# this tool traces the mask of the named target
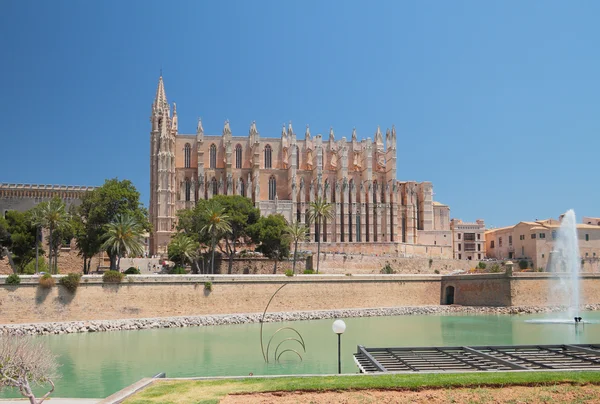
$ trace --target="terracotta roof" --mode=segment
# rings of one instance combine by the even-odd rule
[[[440,206],[447,207],[448,205],[435,201],[432,202],[433,206]]]
[[[486,229],[485,232],[493,232],[498,231],[505,230],[509,229],[514,228],[514,224],[513,226],[507,226],[499,228]]]

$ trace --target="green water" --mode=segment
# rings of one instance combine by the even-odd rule
[[[79,334],[48,336],[42,337],[59,357],[62,377],[56,384],[55,397],[103,398],[140,379],[164,372],[170,377],[244,375],[281,374],[331,374],[337,372],[337,339],[331,328],[333,320],[312,321],[264,324],[265,344],[277,329],[284,326],[292,326],[300,332],[306,343],[306,351],[301,362],[293,352],[284,352],[279,363],[265,364],[261,353],[258,324]],[[398,346],[498,345],[523,344],[600,343],[600,312],[583,313],[584,319],[593,323],[576,326],[572,324],[531,324],[525,320],[561,317],[555,313],[520,316],[494,315],[444,315],[381,317],[344,319],[348,327],[342,338],[342,364],[344,373],[357,373],[352,356],[358,344],[369,347]],[[279,333],[270,351],[271,357],[278,342],[295,334],[287,331]],[[286,348],[302,350],[300,346],[292,341],[287,341],[280,347],[279,352]]]

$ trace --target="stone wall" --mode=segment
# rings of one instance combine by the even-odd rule
[[[396,257],[410,258],[414,257],[421,258],[453,259],[452,246],[412,244],[393,242],[354,242],[350,243],[332,242],[321,242],[321,252],[329,253],[344,254],[369,255],[373,256],[380,255],[388,255]],[[316,253],[318,246],[316,242],[299,243],[298,250],[306,250]]]
[[[321,253],[320,271],[324,273],[342,274],[347,273],[360,274],[358,273],[378,274],[386,264],[390,264],[391,268],[397,273],[404,274],[434,274],[436,270],[441,274],[448,274],[458,270],[461,270],[466,272],[475,267],[479,261],[472,261],[434,258],[403,258],[389,254],[373,255]],[[316,268],[316,254],[314,257],[314,265]]]
[[[454,304],[469,306],[557,306],[569,304],[568,291],[564,286],[570,283],[570,276],[545,273],[514,273],[512,277],[508,277],[503,274],[491,274],[446,276],[442,277],[441,286],[441,303],[446,304],[449,291],[448,287],[454,287]],[[579,283],[580,289],[580,304],[592,305],[600,303],[600,277],[596,274],[583,274]]]
[[[0,277],[0,324],[38,322],[162,317],[238,313],[257,313],[262,312],[273,293],[283,284],[287,284],[272,301],[269,312],[410,306],[438,305],[440,300],[440,276],[356,275],[351,277],[330,275],[302,275],[291,277],[266,275],[246,276],[230,276],[226,275],[210,276],[195,275],[183,276],[154,275],[150,276],[128,276],[121,285],[103,284],[100,276],[85,276],[75,294],[69,292],[60,285],[46,290],[37,286],[37,277],[24,277],[20,286],[7,286]],[[212,281],[212,291],[205,290],[205,281]]]
[[[569,301],[569,297],[564,294],[566,290],[564,286],[570,284],[570,280],[568,276],[561,276],[553,274],[543,273],[517,273],[511,280],[512,305],[532,305],[545,306],[565,304]],[[580,290],[580,300],[582,304],[592,304],[600,302],[600,277],[596,274],[583,274],[579,284]]]
[[[510,279],[503,274],[486,274],[472,275],[446,276],[442,278],[440,304],[449,304],[448,295],[453,293],[453,304],[469,306],[493,306],[497,307],[506,306],[510,306],[514,304],[511,299],[511,286]],[[455,288],[452,293],[450,288]]]

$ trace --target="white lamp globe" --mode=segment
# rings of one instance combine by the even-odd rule
[[[334,333],[339,334],[343,334],[346,328],[346,325],[344,321],[342,320],[337,320],[333,322],[332,328]]]

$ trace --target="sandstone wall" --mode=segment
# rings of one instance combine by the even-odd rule
[[[391,267],[396,273],[405,274],[434,274],[436,270],[443,274],[447,274],[459,270],[468,271],[477,265],[479,261],[472,261],[448,259],[431,258],[431,263],[429,258],[403,258],[385,254],[377,255],[343,254],[323,253],[321,255],[320,271],[324,273],[332,273],[336,274],[351,273],[357,274],[359,273],[378,274],[385,265],[389,263]],[[316,269],[316,254],[314,257],[314,265]]]
[[[0,279],[0,323],[15,323],[180,316],[237,313],[258,313],[263,311],[270,297],[283,284],[288,283],[277,295],[269,308],[269,312],[407,306],[437,305],[440,301],[440,276],[399,276],[395,275],[363,276],[303,275],[292,277],[260,275],[250,277],[238,276],[165,276],[129,277],[133,282],[126,280],[120,285],[102,284],[99,276],[85,277],[74,296],[60,285],[49,290],[37,287],[37,277],[24,278],[20,286],[4,286],[4,279]],[[212,292],[205,290],[204,281],[212,281]]]
[[[553,274],[543,273],[533,273],[529,274],[521,273],[514,276],[511,280],[512,305],[531,305],[546,306],[567,304],[569,300],[570,280],[568,276],[558,276]],[[600,277],[597,275],[587,274],[583,274],[579,283],[581,304],[593,304],[600,303]]]
[[[447,276],[442,278],[441,287],[441,303],[446,305],[450,287],[454,287],[454,304],[469,306],[509,306],[514,304],[511,299],[511,288],[510,279],[503,274],[482,274],[478,275]]]

